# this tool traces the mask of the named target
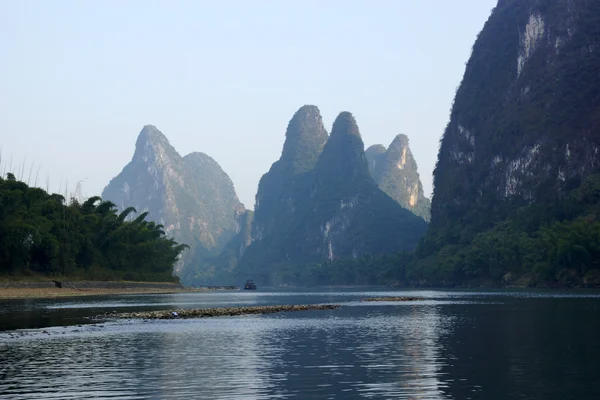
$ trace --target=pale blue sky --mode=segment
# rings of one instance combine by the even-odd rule
[[[89,195],[97,194],[130,161],[138,133],[145,124],[156,125],[182,155],[198,150],[215,158],[232,179],[239,196],[247,207],[252,207],[259,178],[280,155],[288,119],[304,104],[316,104],[321,110],[328,130],[339,111],[351,111],[357,119],[366,147],[377,142],[387,146],[398,132],[408,134],[426,192],[429,196],[439,140],[448,121],[453,96],[459,84],[474,41],[497,0],[395,0],[211,1],[50,1],[0,0],[0,144],[3,148],[3,165],[13,158],[13,171],[25,160],[26,179],[32,161],[41,168],[40,176],[51,175],[51,189],[57,191],[60,180],[68,180],[72,189],[77,181],[83,180],[83,191]]]

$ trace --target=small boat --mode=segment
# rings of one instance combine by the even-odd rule
[[[244,290],[256,290],[257,288],[253,280],[247,280],[244,286]]]

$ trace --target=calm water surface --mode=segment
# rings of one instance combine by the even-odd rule
[[[271,292],[258,291],[155,295],[136,295],[71,299],[0,301],[0,399],[110,399],[384,399],[600,399],[600,292],[588,291],[418,291],[386,292],[347,291]],[[115,310],[166,309],[245,305],[332,303],[344,303],[342,309],[194,320],[137,321],[90,321],[87,317]],[[406,303],[362,303],[357,300],[374,295],[407,295],[425,296],[425,301]]]

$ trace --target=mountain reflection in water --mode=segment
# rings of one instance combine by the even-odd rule
[[[335,310],[193,320],[119,321],[79,326],[42,327],[34,330],[0,332],[0,398],[15,399],[87,398],[156,399],[249,399],[404,398],[408,399],[539,398],[561,399],[577,393],[577,398],[596,398],[594,363],[600,358],[600,349],[595,338],[599,327],[598,296],[593,294],[579,297],[530,294],[518,292],[413,292],[431,299],[412,303],[362,303],[355,301],[370,294],[359,292],[297,292],[293,293],[223,293],[206,295],[134,297],[88,300],[95,305],[85,308],[89,315],[124,304],[123,308],[134,309],[136,301],[147,309],[149,300],[162,309],[180,303],[187,307],[241,304],[283,304],[347,302],[343,308]],[[73,301],[40,302],[39,309],[59,313],[83,308],[69,306]],[[5,304],[0,319],[19,304]]]

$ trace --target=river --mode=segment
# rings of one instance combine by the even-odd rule
[[[525,290],[469,291],[440,291],[323,290],[189,293],[162,295],[131,295],[42,300],[0,300],[0,399],[6,399],[356,399],[600,399],[600,291],[529,291]],[[122,320],[92,321],[88,317],[107,312],[248,305],[309,304],[340,303],[344,307],[332,310],[187,320]],[[367,296],[423,296],[423,301],[396,303],[359,302]]]

